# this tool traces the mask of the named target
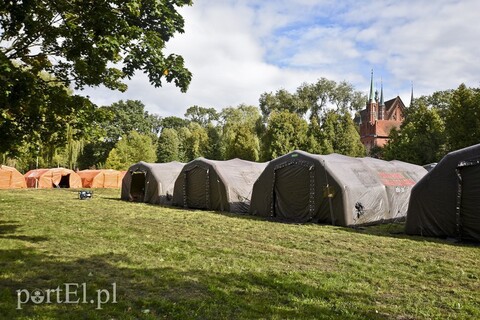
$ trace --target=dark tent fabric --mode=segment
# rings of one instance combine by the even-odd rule
[[[267,163],[258,163],[237,159],[222,161],[210,160],[203,158],[198,158],[185,165],[175,183],[173,201],[173,205],[195,209],[204,209],[222,211],[228,211],[236,213],[247,213],[250,202],[252,188],[253,184],[265,167]]]
[[[144,202],[154,204],[171,204],[173,197],[173,192],[174,182],[185,164],[176,161],[167,163],[147,163],[142,161],[131,166],[127,171],[122,181],[121,199],[129,201]]]
[[[316,155],[297,150],[271,161],[254,184],[250,209],[252,215],[271,217],[282,221],[299,222],[318,222],[346,226],[377,223],[405,217],[410,193],[412,186],[428,172],[420,166],[397,161],[389,162],[371,158],[353,158],[337,154],[325,155]]]
[[[441,237],[453,237],[468,240],[480,241],[480,144],[449,153],[413,188],[408,211],[406,225],[406,233],[412,235],[434,236]]]

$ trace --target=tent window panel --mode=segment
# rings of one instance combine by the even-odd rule
[[[310,176],[309,168],[299,165],[293,164],[276,170],[275,184],[274,189],[274,213],[276,217],[287,220],[300,222],[304,222],[310,219]]]
[[[208,175],[207,171],[203,168],[199,167],[195,167],[186,173],[186,197],[187,207],[197,209],[209,209],[208,205],[209,191],[208,193],[207,179]]]
[[[480,165],[474,165],[461,168],[460,171],[462,179],[462,187],[460,211],[461,237],[465,239],[474,240],[480,240]]]
[[[131,185],[130,192],[131,200],[135,202],[143,202],[145,195],[145,184],[146,176],[144,172],[134,172],[132,175]]]

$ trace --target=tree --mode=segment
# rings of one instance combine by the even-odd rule
[[[253,106],[241,105],[236,108],[224,108],[221,113],[221,122],[223,130],[222,140],[225,151],[225,159],[239,158],[252,161],[258,161],[260,157],[260,143],[257,134],[257,124],[261,117],[258,108]]]
[[[208,124],[209,124],[213,121],[217,121],[219,118],[219,116],[217,112],[214,108],[208,108],[200,107],[195,105],[188,108],[185,114],[185,117],[192,122],[195,122],[199,124],[203,127],[206,128]]]
[[[309,127],[309,138],[308,151],[318,154],[324,154],[337,153],[354,157],[365,156],[365,149],[361,141],[350,114],[347,110],[336,110],[330,109],[324,113],[321,119],[321,125],[318,124],[315,117],[312,118]]]
[[[121,100],[108,106],[97,108],[95,112],[95,120],[91,122],[92,133],[88,138],[83,150],[84,152],[79,159],[79,164],[81,168],[87,168],[101,166],[106,160],[110,152],[121,137],[131,131],[135,131],[143,135],[149,135],[154,140],[156,140],[161,128],[163,119],[154,114],[150,114],[145,110],[145,106],[141,101],[135,100],[129,100],[125,101]]]
[[[161,126],[163,129],[168,128],[179,130],[181,127],[185,127],[188,126],[189,122],[188,120],[184,119],[174,116],[170,116],[168,117],[164,117],[161,121]]]
[[[191,122],[188,127],[188,133],[183,142],[185,150],[186,161],[190,161],[196,158],[200,157],[204,157],[208,150],[209,140],[207,130],[199,125],[197,122]]]
[[[422,165],[439,161],[443,156],[445,152],[445,144],[446,140],[445,133],[445,125],[439,114],[438,108],[427,107],[424,100],[416,100],[414,105],[409,108],[405,115],[405,119],[400,128],[400,130],[392,129],[389,136],[390,140],[384,148],[383,155],[386,160],[391,160],[395,159],[417,164]]]
[[[360,142],[360,136],[351,117],[350,113],[346,110],[341,111],[340,109],[335,116],[337,116],[335,128],[335,135],[333,138],[333,144],[334,152],[345,155],[355,157],[361,157],[365,156],[366,152],[364,145]]]
[[[264,121],[266,122],[269,116],[272,111],[279,111],[286,110],[292,113],[296,113],[302,116],[308,110],[296,94],[293,94],[284,89],[279,89],[274,95],[272,92],[268,93],[263,93],[259,99],[260,107],[263,117]]]
[[[263,143],[264,145],[264,149],[263,160],[269,160],[275,158],[297,149],[305,149],[307,145],[307,138],[308,126],[307,122],[298,115],[285,110],[281,111],[272,111],[268,120],[266,132]]]
[[[122,137],[110,152],[105,164],[105,168],[120,170],[127,170],[129,166],[139,161],[152,162],[156,162],[156,152],[155,154],[156,147],[149,135],[142,135],[135,131],[130,132]]]
[[[447,137],[448,149],[451,151],[459,149],[476,144],[480,143],[480,94],[479,90],[468,88],[463,84],[462,84],[452,93],[450,106],[446,112],[446,125],[445,129]]]
[[[150,81],[155,86],[161,86],[163,78],[168,82],[173,82],[185,92],[191,79],[191,74],[184,66],[183,57],[173,54],[166,56],[163,52],[166,43],[178,32],[183,32],[184,21],[181,15],[176,11],[177,7],[192,4],[190,0],[163,1],[145,0],[116,1],[112,0],[98,1],[82,0],[72,1],[64,0],[44,1],[36,0],[26,1],[15,0],[0,2],[0,26],[2,30],[0,60],[5,61],[18,61],[19,65],[12,69],[22,68],[35,75],[44,70],[55,77],[54,81],[67,85],[74,84],[77,89],[86,86],[97,86],[102,84],[111,89],[125,90],[126,86],[120,80],[132,77],[137,69],[147,73]],[[117,65],[124,66],[120,70]]]
[[[297,94],[301,100],[303,105],[305,109],[310,111],[310,119],[315,118],[319,119],[321,117],[321,113],[325,108],[330,100],[332,93],[336,86],[336,82],[334,81],[323,78],[321,78],[314,84],[309,84],[305,83],[300,86],[297,90]]]
[[[157,155],[157,162],[163,163],[173,161],[180,161],[180,140],[178,136],[176,129],[166,128],[161,131],[162,132],[158,140]]]
[[[160,131],[162,122],[159,116],[150,114],[145,110],[145,106],[141,101],[135,100],[129,100],[125,101],[121,100],[103,108],[107,115],[101,126],[105,128],[106,132],[106,140],[115,142],[124,134],[133,130],[141,134],[157,136]]]
[[[225,160],[224,153],[224,149],[222,143],[222,136],[221,127],[217,125],[210,124],[207,125],[206,129],[209,142],[207,148],[205,152],[205,157],[209,159],[216,160]]]
[[[336,110],[342,113],[349,111],[359,110],[364,107],[365,95],[358,91],[355,91],[353,86],[344,80],[338,84],[334,81],[322,78],[313,84],[303,83],[297,90],[297,94],[303,105],[303,109],[310,110],[310,119],[316,118],[319,123],[323,113],[327,111],[327,106],[330,104],[336,107]]]
[[[133,76],[138,69],[148,75],[151,84],[157,87],[162,85],[162,81],[173,82],[185,93],[193,75],[184,66],[183,58],[173,53],[167,56],[163,52],[165,45],[176,32],[183,32],[184,21],[176,7],[192,4],[190,0],[134,0],[126,1],[56,0],[50,1],[32,0],[26,1],[12,0],[0,2],[0,137],[1,143],[0,152],[14,156],[26,144],[38,153],[39,146],[44,146],[39,137],[45,136],[44,130],[51,130],[57,124],[61,125],[71,115],[80,115],[91,109],[92,105],[86,98],[71,94],[67,88],[81,89],[87,86],[103,85],[110,89],[127,90],[122,80]],[[49,131],[46,135],[54,140],[47,142],[56,144],[55,139],[62,140],[64,135],[59,132],[58,137],[53,137],[55,131]],[[54,126],[47,122],[47,118],[54,118]],[[83,132],[81,124],[77,124],[78,133]],[[55,149],[50,144],[49,152]]]
[[[4,71],[13,63],[9,62],[2,64],[0,52],[0,67],[4,72],[0,72],[0,130],[0,153],[7,154],[11,157],[16,157],[26,144],[32,153],[38,154],[47,150],[52,150],[64,144],[66,139],[65,129],[68,123],[76,133],[75,138],[88,133],[90,125],[94,118],[95,106],[87,99],[77,95],[72,95],[70,90],[64,86],[45,82],[52,78],[47,74],[42,74],[38,76],[32,76],[29,71],[19,69],[12,71]],[[48,100],[44,94],[48,92]],[[35,88],[31,92],[29,88]]]

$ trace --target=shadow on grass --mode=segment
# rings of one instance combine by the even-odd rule
[[[201,270],[187,270],[168,268],[144,268],[138,267],[124,256],[112,254],[98,255],[70,261],[57,261],[54,257],[38,253],[31,249],[0,250],[0,313],[7,319],[30,318],[109,319],[244,319],[267,318],[284,319],[288,318],[317,319],[381,319],[382,316],[373,312],[371,305],[373,297],[361,292],[354,293],[321,289],[321,283],[317,286],[308,285],[293,277],[279,273],[260,273],[244,272],[218,273]],[[17,290],[25,289],[31,295],[35,289],[40,289],[44,297],[46,289],[55,289],[59,287],[64,290],[60,294],[52,293],[50,298],[53,303],[44,303],[36,304],[31,301],[21,305],[18,310]],[[86,288],[87,303],[64,304],[57,303],[57,299],[65,301],[65,283],[79,284],[76,294],[70,294],[70,301],[83,300],[83,282]],[[105,303],[97,310],[98,290],[109,290],[110,302],[113,297],[113,283],[116,284],[116,303]],[[26,301],[28,293],[22,292],[21,301]],[[106,301],[106,293],[101,297]]]
[[[345,231],[356,233],[372,235],[377,236],[411,240],[421,242],[426,242],[442,244],[465,247],[480,247],[480,243],[478,242],[461,240],[456,238],[438,237],[434,237],[415,235],[407,235],[405,232],[405,222],[396,222],[398,223],[391,222],[393,223],[375,225],[362,227],[352,228],[345,228]]]
[[[405,232],[405,219],[400,219],[397,221],[390,221],[375,225],[364,225],[356,227],[345,227],[335,226],[349,232],[385,237],[412,240],[412,241],[436,243],[457,246],[479,247],[480,243],[471,241],[461,241],[455,238],[440,238],[421,236],[407,235]],[[173,209],[195,212],[202,211],[214,213],[230,218],[271,222],[284,224],[307,225],[319,225],[326,226],[329,224],[324,224],[302,223],[285,221],[274,218],[262,217],[250,215],[247,213],[234,213],[226,211],[216,211],[186,208],[169,205],[162,205],[138,202],[131,202],[123,200],[119,198],[108,197],[107,200],[123,201],[127,203],[145,204],[146,205],[160,208]]]
[[[19,221],[10,221],[0,220],[0,239],[21,240],[21,241],[34,242],[39,242],[48,240],[48,237],[34,236],[17,235],[16,233],[18,228],[22,227],[20,226],[23,226],[17,223]]]

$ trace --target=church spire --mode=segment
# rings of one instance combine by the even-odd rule
[[[414,101],[413,88],[413,80],[411,83],[411,94],[410,107],[412,106]]]
[[[384,102],[383,87],[383,80],[381,80],[381,86],[380,101],[380,106],[384,106],[385,105]]]
[[[378,108],[378,119],[380,120],[384,120],[385,116],[385,107],[383,91],[383,80],[381,80],[381,85],[380,100]]]
[[[373,68],[371,71],[371,81],[370,86],[369,99],[369,103],[372,103],[374,101],[374,97],[373,82]]]

